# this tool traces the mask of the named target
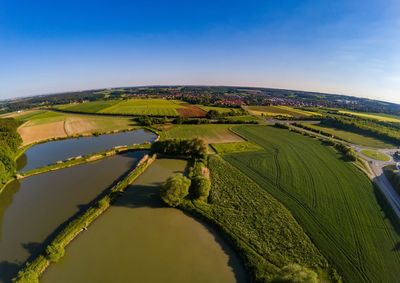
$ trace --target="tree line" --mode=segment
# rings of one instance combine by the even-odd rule
[[[201,139],[196,138],[191,140],[183,139],[171,139],[154,142],[151,147],[151,152],[155,153],[173,156],[180,156],[184,157],[204,159],[207,154],[207,144]]]
[[[353,117],[344,117],[332,116],[321,120],[321,125],[326,126],[333,127],[354,132],[380,139],[396,145],[400,145],[400,126],[392,123],[382,122],[365,119]]]
[[[18,125],[19,127],[19,122],[11,118],[4,119],[0,119],[0,184],[4,184],[14,173],[16,169],[15,156],[22,142],[21,138],[17,131]]]

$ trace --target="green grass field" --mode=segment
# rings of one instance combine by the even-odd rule
[[[55,122],[64,120],[65,119],[67,115],[62,113],[55,112],[42,110],[39,110],[34,112],[26,114],[27,115],[21,115],[14,118],[23,123],[30,121],[29,125],[38,125]]]
[[[209,143],[215,143],[232,142],[243,141],[240,137],[233,133],[228,129],[232,127],[232,125],[216,124],[206,124],[202,125],[174,125],[169,128],[162,131],[160,136],[165,139],[171,138],[175,138],[188,139],[197,137],[205,140]]]
[[[346,111],[340,110],[339,113],[348,114],[356,116],[363,118],[372,119],[380,121],[391,122],[400,123],[400,116],[392,115],[381,113],[367,113],[350,111]]]
[[[306,126],[329,133],[336,137],[337,137],[346,141],[352,143],[359,145],[377,148],[392,148],[393,146],[392,144],[388,143],[377,138],[367,136],[341,129],[326,126],[311,124],[309,124],[307,122]]]
[[[178,116],[177,109],[184,108],[184,103],[180,101],[159,99],[130,99],[126,100],[120,100],[100,101],[88,102],[77,104],[70,104],[57,106],[56,108],[60,110],[79,112],[86,113],[109,114],[139,115],[160,116]]]
[[[383,212],[378,200],[379,196],[370,180],[351,163],[344,162],[339,154],[330,147],[322,145],[320,141],[281,129],[268,126],[238,126],[233,129],[250,141],[264,148],[264,151],[237,153],[224,155],[224,159],[239,169],[264,189],[284,204],[292,213],[319,249],[335,266],[339,272],[343,275],[346,282],[398,282],[398,272],[400,264],[400,236],[396,230],[399,226],[393,226]]]
[[[208,205],[201,202],[195,203],[195,207],[204,215],[219,226],[233,241],[243,256],[252,274],[261,282],[271,282],[279,269],[288,264],[295,263],[311,268],[318,272],[327,273],[327,262],[302,229],[287,209],[267,192],[238,170],[218,156],[210,156],[208,165],[211,173],[212,187]]]
[[[87,113],[97,113],[104,109],[108,108],[118,103],[119,101],[114,100],[111,100],[107,101],[97,101],[81,103],[69,104],[57,106],[56,108],[62,110],[74,111],[78,112]]]
[[[301,117],[308,117],[313,115],[317,116],[321,116],[322,115],[316,112],[307,111],[286,106],[246,106],[245,109],[251,113],[257,115],[263,115],[261,114],[268,116],[283,116],[300,118]]]
[[[370,158],[381,161],[390,161],[390,157],[387,155],[374,150],[364,149],[365,150],[361,150],[361,153]]]
[[[144,115],[167,116],[178,116],[177,108],[182,108],[182,102],[178,101],[158,99],[131,99],[129,100],[125,100],[116,104],[112,106],[101,110],[97,113],[125,114],[136,115]]]
[[[211,144],[212,148],[219,154],[224,154],[237,152],[256,151],[258,151],[264,149],[256,144],[249,142],[230,142],[232,143],[227,143]]]

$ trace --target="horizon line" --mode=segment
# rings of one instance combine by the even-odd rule
[[[149,85],[143,85],[121,86],[105,87],[95,88],[91,88],[79,90],[69,90],[57,92],[44,93],[38,94],[32,94],[24,96],[17,96],[17,97],[1,99],[0,101],[10,101],[35,97],[42,96],[48,96],[69,93],[78,92],[93,91],[107,89],[127,88],[160,87],[226,87],[239,88],[262,89],[284,90],[287,91],[298,91],[302,92],[319,94],[332,95],[362,99],[373,101],[389,103],[394,104],[400,106],[400,103],[390,101],[364,97],[356,95],[349,95],[341,93],[335,93],[316,91],[312,90],[298,89],[283,88],[275,87],[247,86],[243,85],[219,85],[195,84],[170,84],[172,85],[164,84],[153,84]]]

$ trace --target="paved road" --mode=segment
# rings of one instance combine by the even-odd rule
[[[398,218],[400,218],[400,197],[391,184],[385,175],[383,171],[383,169],[382,165],[377,162],[369,162],[370,166],[374,175],[373,181],[377,184],[388,201],[392,207]]]

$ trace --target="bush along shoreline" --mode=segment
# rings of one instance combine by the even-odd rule
[[[14,175],[16,171],[16,160],[20,153],[20,147],[23,141],[17,131],[17,129],[20,124],[19,122],[12,118],[1,118],[0,121],[0,194],[8,183],[14,179]]]
[[[155,160],[157,156],[155,154],[150,157],[146,155],[142,158],[136,167],[124,178],[111,188],[107,194],[102,197],[94,204],[89,207],[74,219],[70,221],[64,229],[57,235],[53,239],[43,252],[31,261],[26,263],[24,267],[19,271],[17,275],[12,281],[16,283],[38,283],[40,276],[50,264],[56,262],[65,255],[65,247],[77,236],[83,231],[97,218],[108,209],[113,201],[121,195],[131,183],[147,169]]]

